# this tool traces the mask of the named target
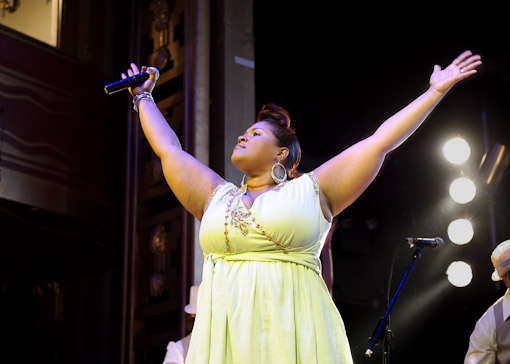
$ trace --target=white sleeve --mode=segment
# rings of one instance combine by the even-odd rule
[[[180,341],[176,342],[170,341],[167,346],[167,349],[163,364],[184,364],[184,360],[182,343]]]
[[[470,337],[469,347],[464,360],[464,364],[495,364],[496,362],[497,345],[496,338],[496,328],[493,308],[491,307],[477,322],[473,331]]]

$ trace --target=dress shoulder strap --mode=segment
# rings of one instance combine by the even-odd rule
[[[314,185],[314,188],[317,195],[319,195],[320,190],[318,182],[316,177],[313,171],[306,173],[312,180]]]

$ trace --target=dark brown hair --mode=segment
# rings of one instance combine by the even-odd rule
[[[288,175],[293,178],[298,176],[297,167],[299,165],[301,157],[301,150],[299,142],[296,135],[295,129],[291,126],[291,122],[289,114],[284,108],[274,104],[265,104],[259,112],[257,118],[257,122],[263,121],[268,123],[272,126],[272,130],[278,142],[278,146],[288,148],[289,152],[288,156],[282,163],[288,171]]]

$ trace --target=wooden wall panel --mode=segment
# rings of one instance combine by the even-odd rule
[[[117,196],[116,188],[122,187],[111,182],[118,168],[115,161],[121,146],[117,141],[123,138],[116,134],[115,120],[108,119],[110,101],[103,92],[104,78],[101,74],[64,56],[50,47],[38,46],[0,31],[0,43],[5,50],[0,53],[0,198],[17,202],[37,208],[66,215],[95,226],[103,226],[110,223]]]

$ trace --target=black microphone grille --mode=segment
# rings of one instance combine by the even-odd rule
[[[436,237],[435,239],[436,247],[435,245],[434,249],[439,249],[443,247],[444,245],[444,240],[440,237]]]

